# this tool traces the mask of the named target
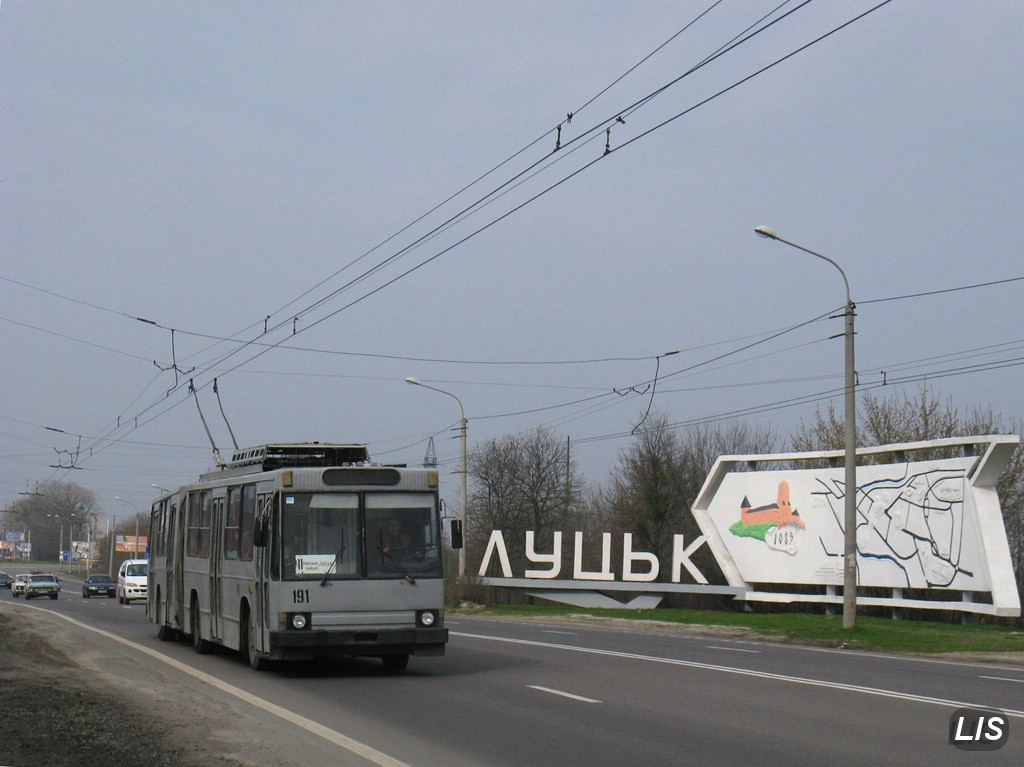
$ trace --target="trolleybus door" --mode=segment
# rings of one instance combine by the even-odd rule
[[[269,559],[271,548],[265,534],[270,528],[273,494],[265,493],[258,496],[255,530],[261,531],[262,537],[257,536],[257,544],[254,549],[254,590],[255,604],[250,618],[259,629],[256,633],[255,641],[255,649],[262,652],[266,650],[264,643],[264,631],[267,627],[266,613],[270,575]]]
[[[169,533],[171,545],[168,549],[168,595],[167,616],[171,616],[170,625],[180,628],[184,626],[183,604],[184,586],[183,558],[185,531],[186,527],[188,494],[182,493],[179,499],[176,519],[172,516],[172,529]]]
[[[160,548],[165,555],[165,590],[161,595],[164,600],[163,613],[159,613],[160,605],[157,605],[157,619],[165,624],[180,625],[176,623],[178,616],[175,608],[178,602],[178,581],[177,572],[180,568],[180,562],[177,553],[179,538],[177,532],[178,503],[173,497],[170,501],[168,516],[165,522]]]
[[[225,498],[222,496],[213,500],[212,539],[211,544],[209,578],[209,595],[211,638],[218,639],[222,638],[221,596],[223,547]]]

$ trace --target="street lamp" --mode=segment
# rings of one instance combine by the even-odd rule
[[[66,520],[69,524],[69,533],[70,531],[70,519],[65,520],[63,516],[56,514],[48,514],[45,516],[57,519],[59,524],[58,560],[58,567],[60,572],[63,572],[63,525]],[[69,536],[69,550],[70,548],[70,534]]]
[[[140,513],[137,508],[136,504],[125,500],[125,499],[115,496],[115,499],[132,507],[135,512],[135,523],[136,521],[134,544],[134,558],[138,558]]]
[[[449,396],[456,400],[460,408],[460,434],[461,468],[460,507],[459,517],[464,536],[466,528],[467,482],[467,423],[462,402],[458,397],[450,392],[428,385],[413,377],[408,377],[404,380],[410,384],[420,386]],[[459,551],[459,577],[465,577],[466,562],[465,545]]]
[[[849,282],[843,269],[831,258],[783,238],[773,229],[759,225],[755,231],[759,236],[778,241],[828,262],[840,272],[846,289],[845,322],[845,412],[844,417],[845,435],[844,577],[843,586],[843,629],[853,629],[856,624],[857,556],[856,543],[856,439],[854,329],[855,305],[851,298]]]

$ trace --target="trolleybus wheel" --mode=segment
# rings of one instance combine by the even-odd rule
[[[382,662],[385,669],[389,671],[402,671],[406,669],[410,658],[409,654],[394,654],[382,656]]]
[[[158,620],[159,625],[157,635],[158,639],[162,641],[173,641],[176,637],[177,631],[167,624],[167,617],[168,607],[165,603],[164,608],[164,614],[162,620]],[[161,593],[158,587],[156,594],[156,608],[159,619]]]
[[[248,660],[250,667],[257,671],[263,671],[270,668],[270,660],[258,652],[256,648],[256,633],[257,627],[251,620],[250,616],[246,613],[245,620],[245,624],[243,628],[244,633],[245,643],[243,650]]]
[[[210,643],[201,637],[200,622],[200,614],[198,602],[193,601],[191,609],[192,637],[194,650],[198,654],[205,654],[209,652],[211,648]]]

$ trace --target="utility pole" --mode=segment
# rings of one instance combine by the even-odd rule
[[[107,522],[108,528],[109,563],[108,575],[113,579],[113,564],[115,544],[116,516],[114,516]]]

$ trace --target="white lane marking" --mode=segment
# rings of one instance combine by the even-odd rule
[[[725,651],[746,653],[753,654],[762,654],[762,651],[758,650],[753,650],[741,648],[728,647],[716,646],[706,646],[707,649],[712,649]]]
[[[555,634],[575,636],[577,632],[565,631],[554,630],[548,629],[544,629],[541,633],[546,633]]]
[[[989,676],[979,676],[979,678],[999,681],[1003,681],[1019,683],[1024,683],[1024,679],[1017,679],[1001,677]]]
[[[498,637],[451,631],[451,636],[490,641],[531,646],[634,660],[638,660],[752,677],[788,683],[819,687],[955,708],[994,708],[986,704],[950,700],[863,686],[790,676],[760,671],[689,661],[608,650],[603,650],[504,637]],[[1024,710],[1015,710],[998,707],[1004,714],[1024,719]]]
[[[602,703],[602,701],[577,695],[567,692],[535,685],[527,685],[528,688],[574,700],[587,703]]]
[[[31,606],[24,606],[64,620],[76,626],[93,632],[145,654],[203,682],[320,737],[382,767],[410,767],[406,763],[402,762],[338,732],[277,705],[151,649],[101,629],[85,624],[60,613]]]

